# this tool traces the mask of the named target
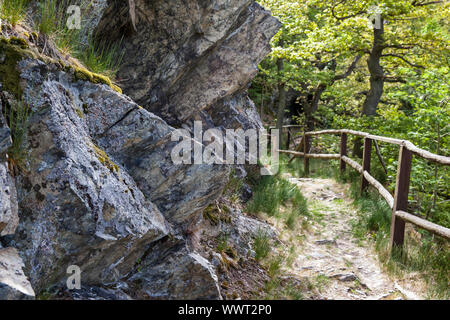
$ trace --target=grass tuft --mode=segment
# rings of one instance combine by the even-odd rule
[[[23,20],[25,16],[25,9],[28,4],[28,0],[0,0],[0,19],[8,21],[12,26],[15,26]]]
[[[26,135],[28,124],[28,120],[30,116],[30,110],[29,106],[20,100],[17,104],[15,108],[9,107],[7,111],[6,105],[3,111],[5,120],[6,118],[10,129],[12,141],[12,145],[8,150],[8,163],[10,171],[15,175],[17,175],[19,171],[26,171],[26,163],[28,156],[27,150],[22,146]]]
[[[253,249],[255,252],[255,260],[260,261],[268,256],[271,251],[271,247],[270,238],[267,233],[263,230],[259,229],[256,234],[255,239],[254,237]]]

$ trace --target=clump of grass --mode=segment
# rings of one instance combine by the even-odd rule
[[[87,46],[81,50],[75,50],[75,56],[82,61],[85,66],[91,71],[95,73],[105,74],[110,77],[114,77],[120,67],[124,54],[121,50],[121,41],[112,44],[99,41],[92,37],[89,37]]]
[[[230,172],[229,179],[227,183],[224,188],[223,193],[227,198],[229,198],[232,203],[239,203],[240,201],[240,195],[243,185],[243,180],[237,176],[235,169],[236,168],[232,168]]]
[[[228,242],[229,234],[225,233],[222,233],[218,238],[217,250],[221,253],[226,251],[228,247]]]
[[[254,237],[253,249],[255,252],[255,260],[260,261],[268,256],[271,251],[271,247],[270,238],[265,230],[259,229],[256,234],[255,239]]]
[[[38,25],[38,29],[41,34],[48,35],[58,30],[62,27],[64,20],[63,18],[64,16],[63,6],[58,4],[57,0],[45,0],[40,3],[40,17]]]
[[[300,216],[309,216],[307,201],[295,184],[293,184],[283,178],[283,172],[288,171],[286,162],[280,162],[280,169],[278,174],[271,176],[263,176],[258,180],[254,182],[253,191],[253,196],[251,200],[247,205],[246,209],[248,213],[258,214],[259,213],[264,213],[272,217],[283,217],[286,225],[289,229],[294,230],[297,224],[297,221]],[[285,210],[281,216],[280,214],[282,206]]]
[[[273,176],[264,176],[260,179],[258,184],[254,186],[253,197],[247,206],[247,212],[254,213],[264,212],[270,216],[275,216],[279,214],[281,206],[287,204],[290,200],[297,215],[307,214],[307,207],[306,200],[298,189],[297,186],[284,179],[279,175],[275,175]]]
[[[314,282],[315,287],[320,293],[330,282],[330,278],[323,274],[319,274],[319,275],[315,277]]]
[[[36,24],[38,29],[41,34],[52,40],[61,51],[72,55],[79,60],[90,71],[94,73],[106,75],[107,77],[114,78],[121,64],[123,58],[123,54],[121,50],[121,41],[114,43],[108,43],[98,40],[92,35],[87,38],[87,42],[82,40],[82,36],[86,31],[74,29],[68,29],[66,22],[69,17],[65,9],[71,4],[67,1],[49,0],[45,0],[40,3],[40,14]],[[91,2],[86,1],[81,4],[84,11],[88,11]]]
[[[0,18],[8,21],[11,25],[15,26],[23,20],[25,16],[25,10],[29,0],[0,0]]]
[[[28,125],[28,121],[30,114],[30,109],[28,105],[22,101],[19,101],[14,109],[11,105],[8,109],[5,105],[3,112],[4,117],[7,121],[11,132],[12,144],[8,151],[8,162],[10,171],[15,175],[20,171],[18,170],[26,171],[26,161],[28,156],[28,152],[23,146],[24,138],[25,138]]]
[[[270,278],[271,277],[272,278],[276,276],[280,273],[283,261],[283,257],[281,256],[275,256],[277,257],[273,257],[269,262],[267,271]]]

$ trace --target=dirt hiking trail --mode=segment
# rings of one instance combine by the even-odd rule
[[[296,257],[289,272],[299,279],[315,279],[315,283],[319,285],[318,299],[338,300],[343,299],[361,300],[368,299],[374,300],[387,299],[422,299],[422,283],[414,275],[401,279],[394,279],[384,272],[372,243],[368,241],[362,241],[354,237],[352,233],[352,221],[356,220],[358,212],[349,196],[349,185],[339,183],[331,179],[307,178],[295,178],[289,176],[285,177],[292,183],[296,184],[308,201],[308,208],[317,218],[304,233],[302,242],[298,249]]]

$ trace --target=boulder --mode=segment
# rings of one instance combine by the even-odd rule
[[[248,84],[257,73],[257,65],[270,51],[269,41],[280,27],[280,23],[259,5],[252,0],[218,0],[214,1],[184,0],[167,1],[159,0],[135,0],[136,10],[136,29],[134,33],[126,2],[122,1],[110,0],[96,31],[98,38],[121,39],[123,34],[128,35],[121,42],[126,58],[118,72],[124,92],[145,108],[161,117],[171,125],[178,127],[194,120],[201,120],[209,127],[218,127],[236,123],[238,127],[261,127],[261,121],[254,110],[254,106],[249,101],[245,91]],[[252,118],[246,117],[251,112]],[[222,111],[222,116],[216,115]]]
[[[0,236],[6,236],[14,233],[19,221],[18,215],[16,193],[15,185],[8,169],[7,158],[7,152],[12,143],[10,131],[1,113],[0,115]]]
[[[23,265],[22,259],[19,256],[16,249],[12,248],[0,248],[0,300],[25,300],[34,299],[35,295],[34,291],[29,282],[22,269]]]
[[[135,298],[144,299],[220,299],[222,298],[220,292],[217,276],[214,268],[206,259],[196,252],[191,252],[180,240],[166,239],[155,244],[147,256],[138,264],[136,271],[127,281],[133,289],[132,291]]]

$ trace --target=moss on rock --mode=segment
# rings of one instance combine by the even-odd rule
[[[65,65],[61,60],[57,61],[51,58],[42,55],[35,50],[31,49],[25,39],[17,37],[6,38],[4,37],[0,37],[0,82],[5,90],[9,92],[18,98],[21,96],[22,91],[20,87],[20,74],[17,68],[17,65],[22,59],[27,58],[38,59],[47,64],[53,63],[66,72],[73,73],[75,79],[86,81],[97,84],[106,84],[118,93],[122,93],[121,88],[114,84],[112,82],[109,77],[99,74],[93,73],[85,68],[72,65]]]
[[[116,172],[117,173],[119,172],[119,168],[118,165],[113,162],[106,153],[106,152],[94,144],[92,142],[91,146],[93,149],[95,153],[98,160],[112,172]]]
[[[111,80],[106,76],[99,74],[91,72],[85,68],[76,66],[67,66],[65,67],[66,71],[73,70],[74,77],[78,80],[88,81],[92,83],[99,84],[105,84],[112,88],[113,90],[117,92],[122,93],[122,92],[121,88],[113,84]]]

